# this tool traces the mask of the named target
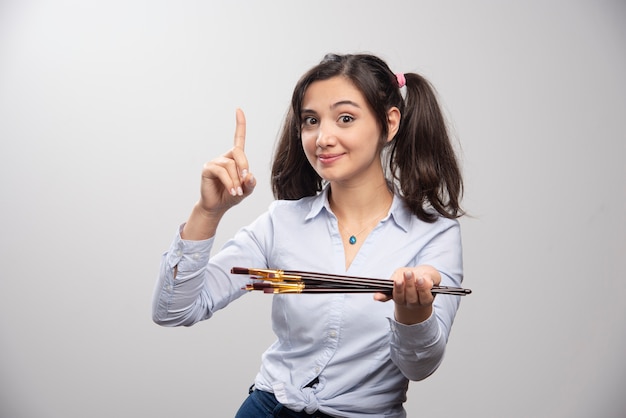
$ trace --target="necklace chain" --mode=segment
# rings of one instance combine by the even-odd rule
[[[357,241],[357,237],[367,229],[371,227],[372,226],[372,222],[377,221],[386,213],[389,211],[389,207],[383,211],[383,212],[379,214],[374,218],[367,222],[366,226],[361,230],[355,234],[350,234],[350,232],[345,228],[344,228],[338,220],[338,226],[345,232],[350,235],[348,240],[349,244],[354,245],[355,245]]]

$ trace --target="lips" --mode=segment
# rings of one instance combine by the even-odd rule
[[[341,158],[344,154],[321,154],[317,156],[317,157],[320,162],[324,164],[330,164],[336,161]]]

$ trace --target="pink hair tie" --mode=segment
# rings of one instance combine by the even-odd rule
[[[399,88],[401,88],[405,86],[406,85],[406,81],[405,76],[403,73],[397,73],[396,76]]]

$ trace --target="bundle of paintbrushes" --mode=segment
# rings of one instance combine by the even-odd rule
[[[239,274],[250,275],[254,282],[245,286],[245,290],[257,290],[266,293],[277,294],[300,293],[368,293],[379,292],[391,295],[393,288],[393,281],[388,279],[377,279],[349,276],[297,271],[235,267],[231,269],[231,274]],[[463,296],[471,293],[471,289],[443,286],[434,286],[430,291],[434,294],[443,294]]]

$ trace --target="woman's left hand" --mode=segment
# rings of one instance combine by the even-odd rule
[[[394,284],[392,297],[379,292],[374,295],[375,300],[382,301],[387,301],[393,299],[395,306],[395,320],[406,325],[411,325],[419,323],[429,318],[432,313],[432,305],[434,300],[434,296],[431,292],[432,287],[440,284],[441,280],[441,275],[434,267],[426,265],[422,265],[412,268],[401,268],[395,271],[391,278]]]

